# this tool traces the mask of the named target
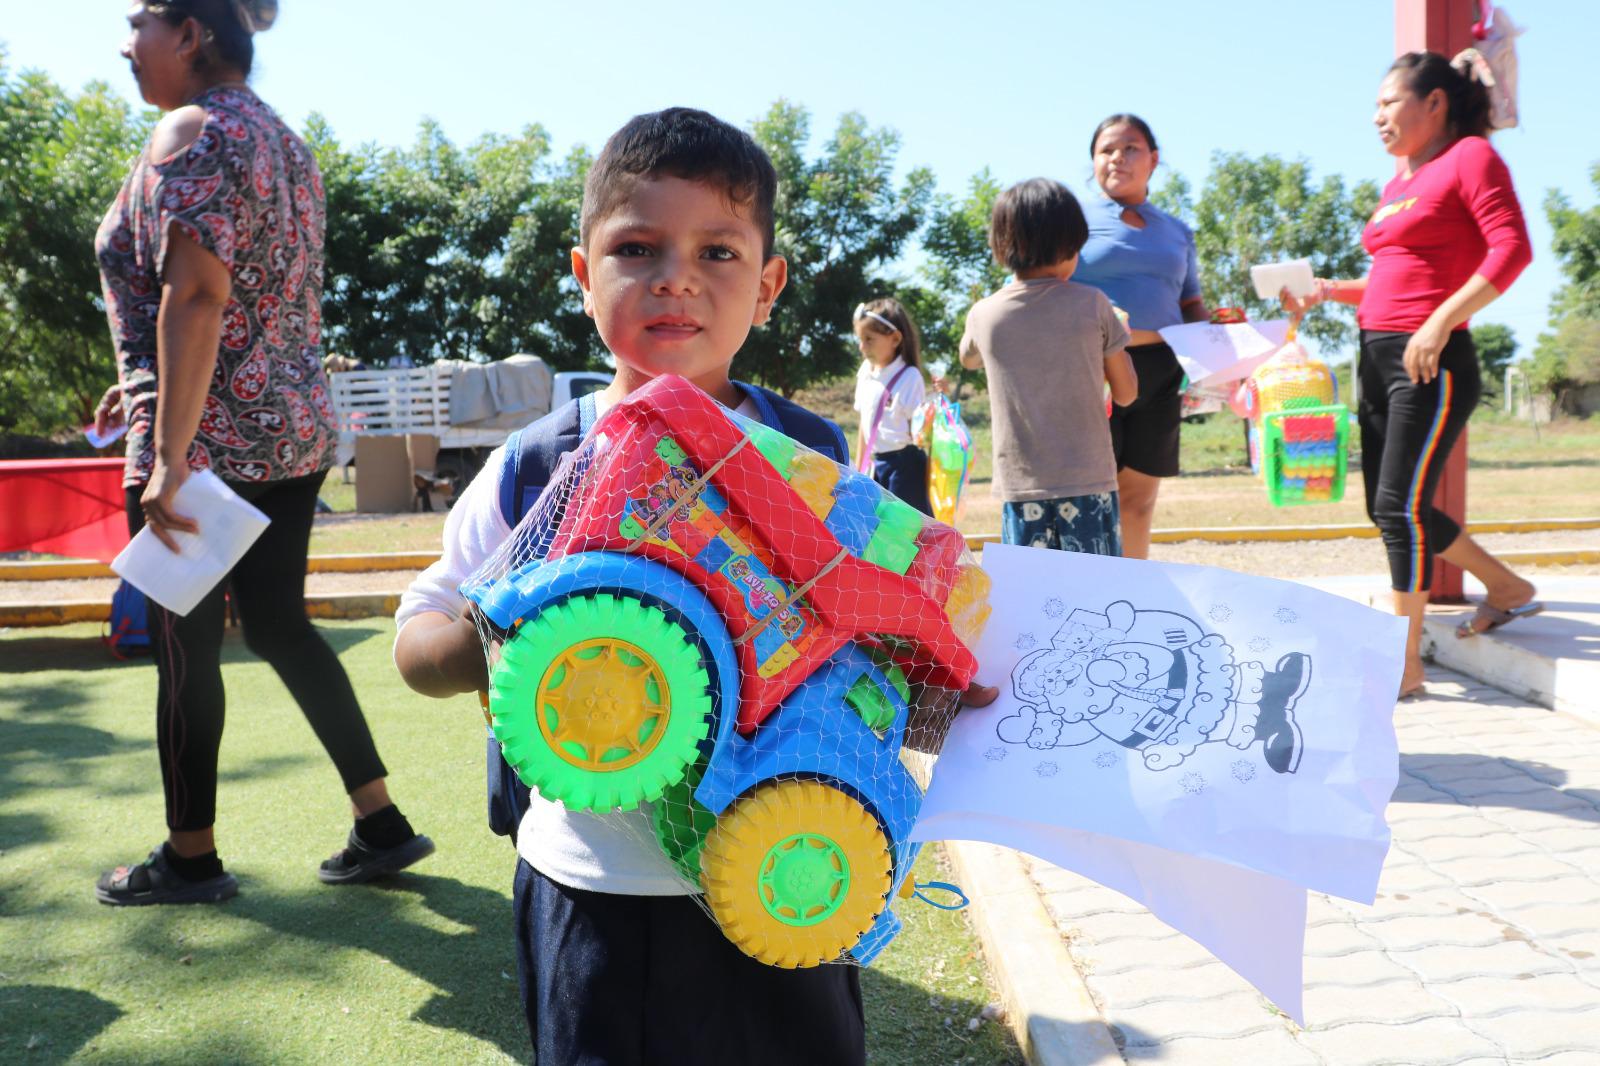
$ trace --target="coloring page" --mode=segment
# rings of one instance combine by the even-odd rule
[[[1003,690],[993,706],[958,714],[937,764],[916,831],[920,839],[993,839],[987,821],[1084,831],[1238,866],[1360,902],[1371,903],[1389,838],[1383,814],[1399,774],[1392,714],[1400,677],[1405,621],[1306,586],[1214,569],[991,544],[982,561],[993,582],[991,619],[978,650],[979,680]]]
[[[913,838],[978,840],[1022,850],[1123,893],[1213,953],[1300,1022],[1307,888],[1371,904],[1390,838],[1383,813],[1398,779],[1398,750],[1391,717],[1401,672],[1406,622],[1309,587],[1214,569],[991,544],[982,559],[993,582],[991,619],[977,652],[980,681],[1002,687],[994,705],[958,714],[938,760]]]

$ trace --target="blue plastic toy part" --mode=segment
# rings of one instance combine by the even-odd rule
[[[737,798],[765,780],[794,776],[819,779],[854,795],[875,814],[889,843],[895,866],[889,899],[894,898],[909,875],[921,845],[908,839],[921,805],[922,791],[899,759],[909,709],[896,688],[861,648],[847,644],[832,656],[747,739],[736,732],[732,716],[721,716],[716,745],[694,798],[709,811],[720,816]],[[881,737],[868,726],[850,700],[851,688],[864,678],[879,687],[894,713]],[[901,924],[887,905],[865,937],[849,952],[859,963],[868,963],[893,938]]]
[[[970,904],[970,900],[960,887],[949,882],[930,881],[915,883],[911,894],[917,899],[938,909],[952,911],[964,909]],[[958,897],[959,902],[947,904],[938,902],[923,892],[928,889],[948,892]]]
[[[874,481],[858,474],[845,474],[834,488],[834,504],[825,521],[826,527],[852,555],[863,557],[879,524],[877,510],[882,492]]]
[[[463,590],[492,623],[503,631],[580,592],[626,592],[663,610],[695,637],[711,677],[715,731],[735,723],[741,679],[732,642],[721,615],[697,586],[667,566],[636,556],[604,551],[572,554],[555,560],[531,562],[489,586]]]

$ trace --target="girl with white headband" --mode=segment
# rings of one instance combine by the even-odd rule
[[[917,410],[925,400],[925,386],[920,367],[918,330],[903,306],[892,298],[881,298],[858,305],[853,316],[853,330],[864,359],[857,376],[854,406],[860,417],[856,451],[856,467],[905,502],[931,517],[932,511],[928,493],[928,456],[915,440],[914,423]]]

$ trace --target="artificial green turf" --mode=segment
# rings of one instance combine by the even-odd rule
[[[394,797],[415,825],[438,843],[439,853],[384,885],[330,888],[315,881],[316,864],[341,846],[350,818],[335,772],[278,680],[231,633],[224,648],[230,715],[222,747],[218,821],[219,851],[242,885],[238,898],[218,906],[111,909],[95,902],[91,886],[101,870],[141,859],[164,835],[153,726],[155,672],[148,660],[116,664],[88,626],[0,633],[0,1062],[206,1063],[526,1061],[530,1053],[515,982],[509,891],[515,855],[484,823],[483,725],[475,700],[431,701],[405,691],[390,662],[391,622],[374,620],[322,626],[351,675],[388,768]],[[961,916],[902,902],[908,929],[863,976],[873,1063],[1021,1062],[1008,1030],[990,1021],[969,1033],[967,1023],[991,997],[968,925]],[[919,876],[937,872],[926,855]]]

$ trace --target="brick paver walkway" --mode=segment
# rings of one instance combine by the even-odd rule
[[[1041,862],[1031,862],[1032,876],[1128,1061],[1192,1066],[1405,1064],[1409,1066],[1538,1062],[1547,1066],[1596,1066],[1600,1061],[1600,727],[1529,704],[1444,670],[1430,673],[1430,697],[1399,705],[1396,720],[1402,755],[1400,783],[1388,813],[1394,839],[1374,907],[1312,894],[1306,949],[1306,1029],[1299,1029],[1222,964],[1121,895]]]

